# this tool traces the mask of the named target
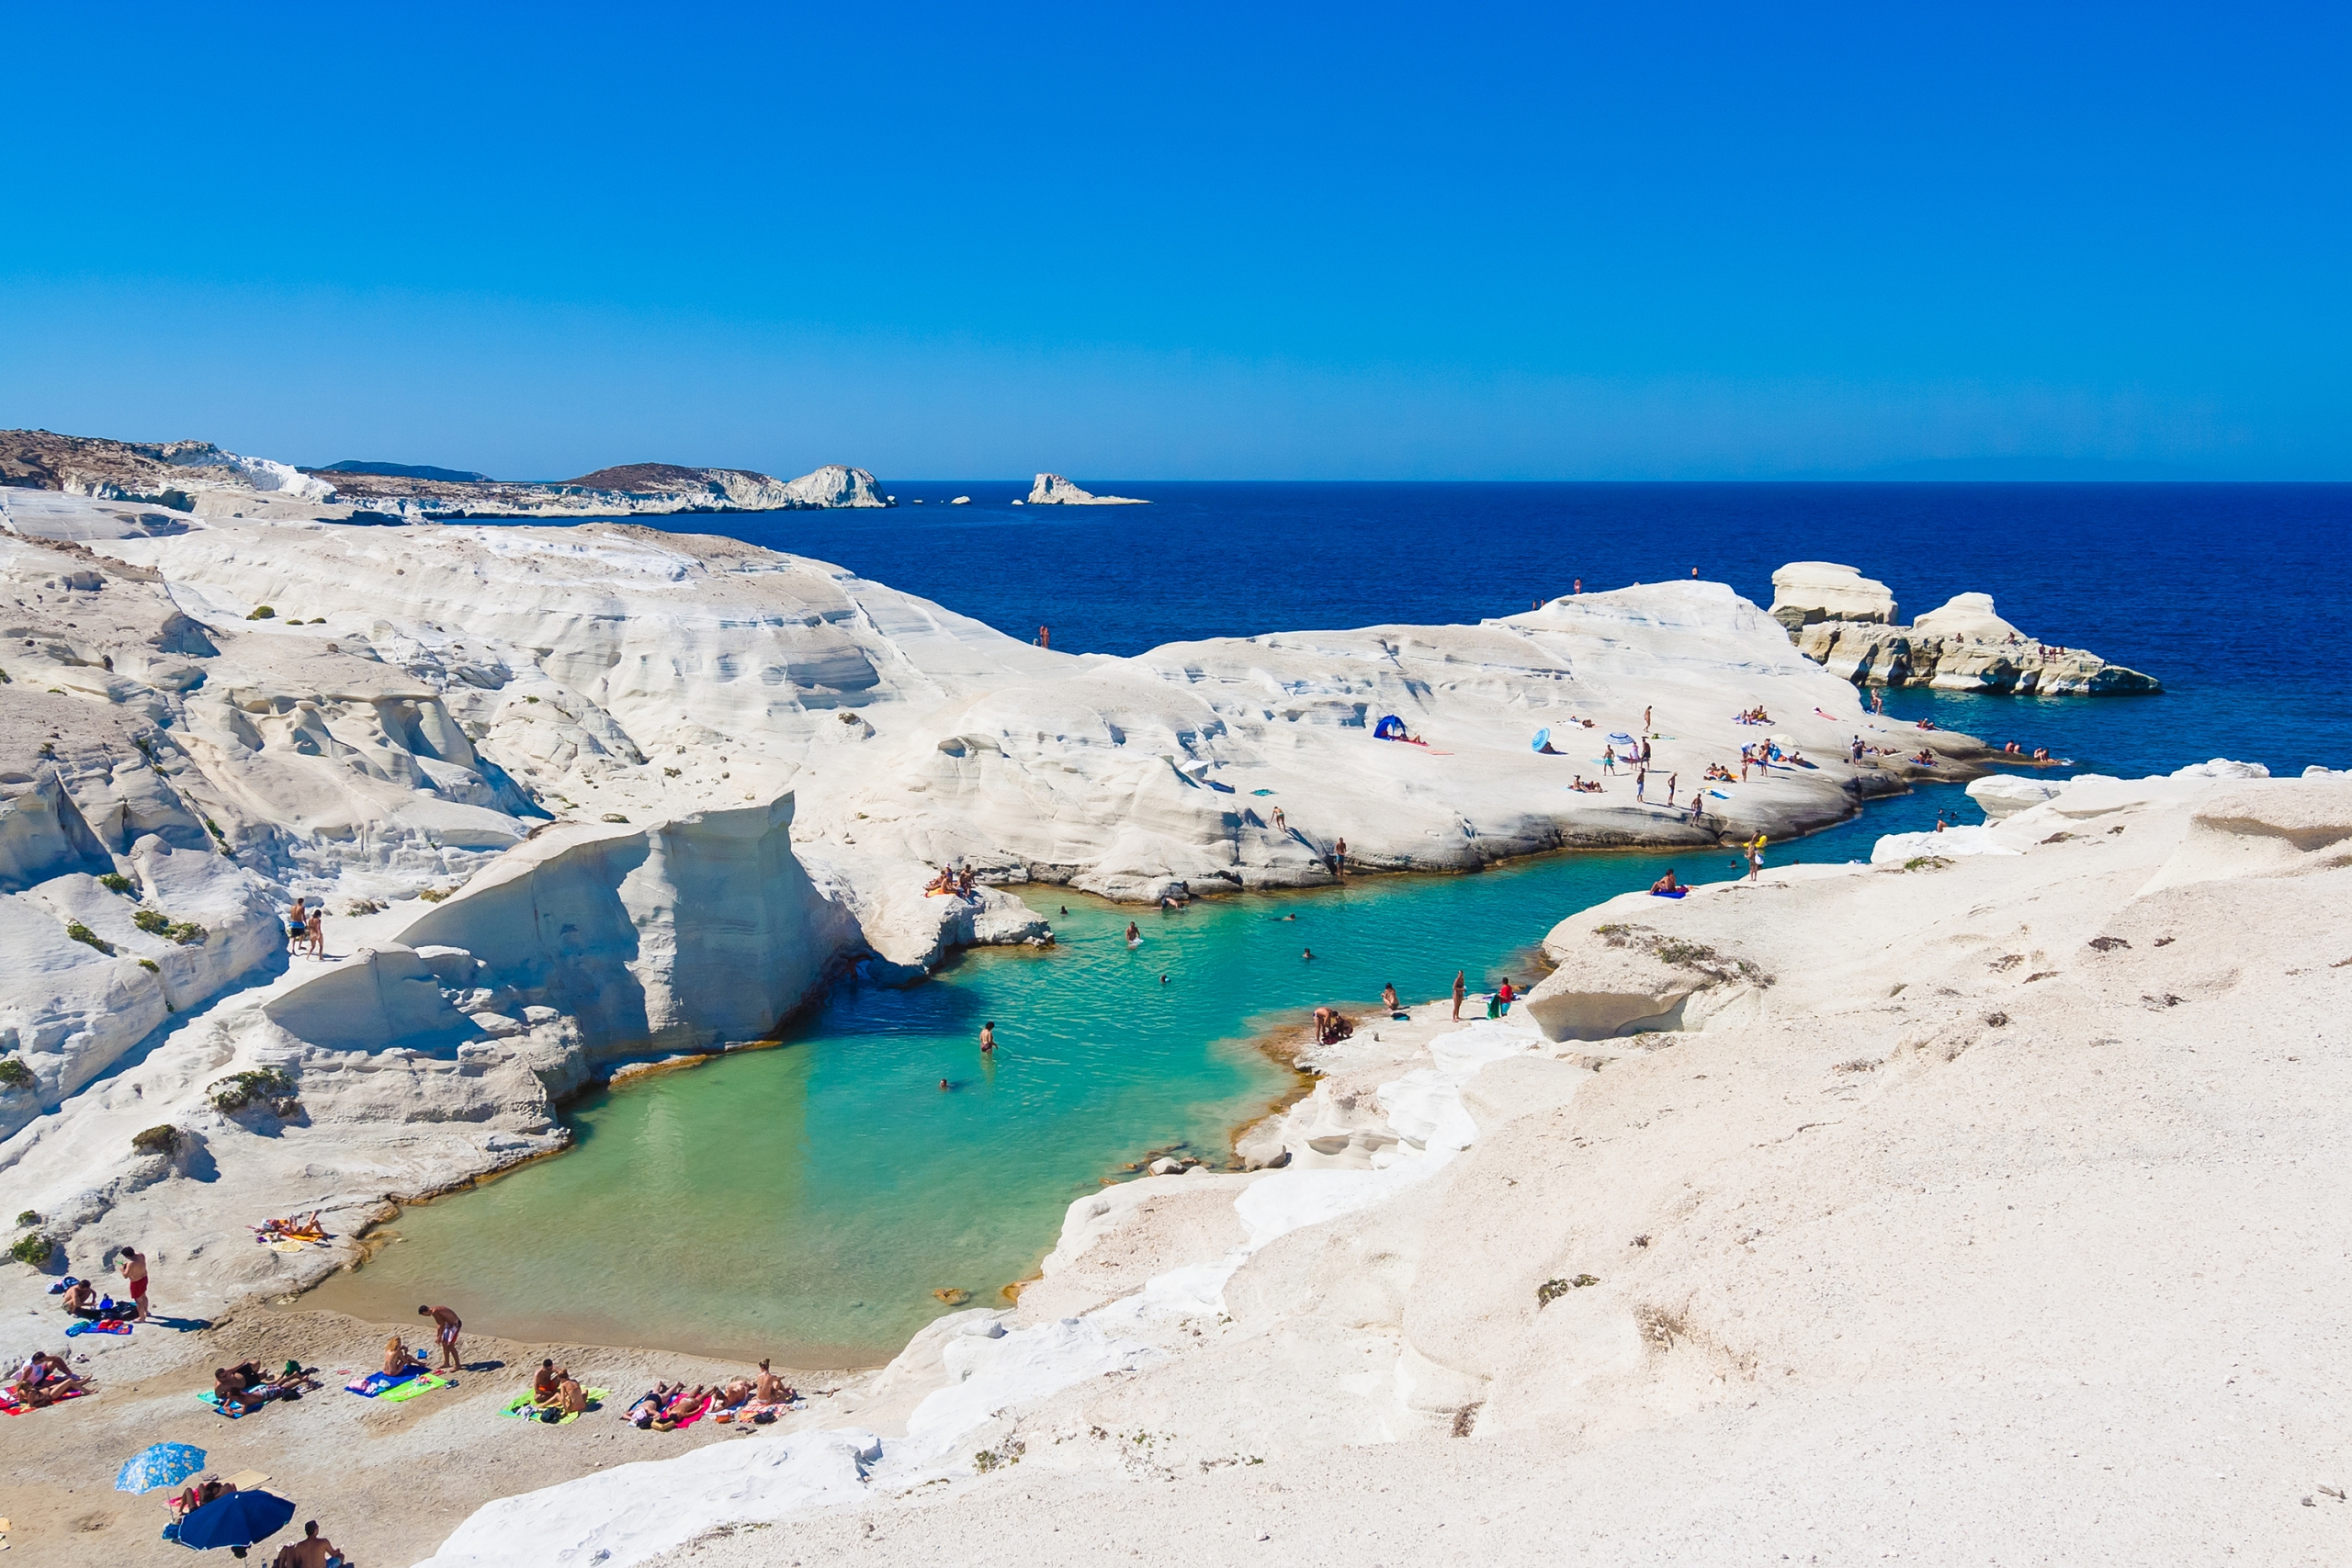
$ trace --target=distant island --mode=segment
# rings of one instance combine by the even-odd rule
[[[462,483],[491,483],[491,476],[480,472],[445,468],[427,465],[411,465],[379,461],[344,460],[334,464],[300,469],[305,473],[314,475],[350,474],[417,479]]]
[[[1139,499],[1092,494],[1058,474],[1040,473],[1035,476],[1032,491],[1027,499],[1028,504],[1112,505],[1148,504]]]
[[[0,431],[0,485],[142,503],[208,517],[391,524],[539,515],[554,520],[687,513],[883,507],[893,504],[869,470],[833,463],[787,481],[753,470],[642,462],[601,468],[572,479],[548,481],[494,480],[477,473],[426,466],[350,460],[319,470],[242,455],[204,441],[131,442],[31,430]]]

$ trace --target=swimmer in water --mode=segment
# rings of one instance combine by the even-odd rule
[[[983,1055],[992,1053],[995,1048],[995,1022],[990,1021],[983,1024],[979,1039],[979,1049]]]
[[[1165,985],[1170,983],[1170,976],[1164,972],[1159,978],[1159,983]]]
[[[1315,957],[1310,948],[1303,949],[1303,961],[1311,961]]]
[[[1138,926],[1131,920],[1126,931],[1126,940],[1131,946],[1139,944],[1140,939],[1140,933]]]
[[[938,1088],[944,1091],[949,1090],[951,1088],[950,1080],[944,1077],[939,1082]]]

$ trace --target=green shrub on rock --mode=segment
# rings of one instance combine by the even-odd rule
[[[214,1108],[226,1115],[258,1101],[282,1102],[293,1097],[298,1087],[294,1079],[279,1069],[265,1068],[233,1074],[209,1086],[208,1094]]]
[[[8,1256],[15,1260],[36,1268],[47,1263],[54,1244],[45,1235],[36,1233],[19,1238],[8,1248]]]
[[[0,1059],[0,1089],[28,1089],[36,1087],[37,1079],[30,1068],[21,1058],[11,1056]]]
[[[132,1146],[135,1152],[143,1155],[172,1155],[177,1151],[182,1136],[179,1129],[170,1124],[163,1124],[144,1130],[133,1136]]]
[[[70,939],[85,944],[107,955],[112,955],[115,951],[111,944],[100,938],[85,924],[76,921],[68,923],[66,933]]]

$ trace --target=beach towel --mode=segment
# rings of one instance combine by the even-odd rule
[[[387,1402],[403,1402],[436,1390],[455,1386],[451,1381],[435,1373],[405,1381],[378,1396]]]
[[[711,1401],[707,1396],[700,1405],[692,1414],[681,1418],[675,1418],[672,1429],[675,1430],[682,1429],[694,1424],[708,1412]]]
[[[345,1385],[345,1391],[364,1397],[374,1398],[382,1394],[387,1390],[412,1380],[424,1371],[424,1365],[420,1363],[407,1371],[398,1373],[373,1372]]]
[[[232,1420],[240,1418],[250,1412],[243,1409],[233,1409],[223,1405],[215,1391],[206,1390],[198,1394],[198,1401],[210,1408],[217,1414]]]
[[[117,1335],[130,1335],[133,1331],[133,1325],[129,1321],[121,1318],[97,1321],[77,1320],[67,1325],[64,1333],[70,1337],[92,1332]]]
[[[1251,791],[1252,796],[1269,796],[1276,793],[1273,789],[1261,788]]]
[[[0,1386],[0,1414],[11,1416],[22,1415],[40,1407],[24,1404],[17,1400],[12,1389]],[[82,1397],[87,1393],[88,1390],[74,1390],[52,1397],[51,1404]]]
[[[760,1403],[754,1402],[733,1410],[719,1413],[712,1418],[718,1423],[756,1424],[793,1407],[789,1402]]]
[[[1651,889],[1652,896],[1679,899],[1686,896],[1689,889],[1679,887],[1668,890]]]
[[[511,1400],[497,1412],[502,1416],[532,1418],[543,1424],[564,1425],[577,1419],[579,1412],[565,1414],[554,1422],[545,1422],[544,1417],[551,1406],[542,1406],[536,1404],[532,1393],[526,1392]],[[609,1396],[609,1390],[595,1388],[587,1388],[582,1391],[589,1409],[597,1408],[602,1401]]]

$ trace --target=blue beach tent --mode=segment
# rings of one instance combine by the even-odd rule
[[[1401,719],[1393,714],[1379,718],[1374,731],[1374,737],[1380,739],[1401,740],[1407,738],[1407,728]]]

